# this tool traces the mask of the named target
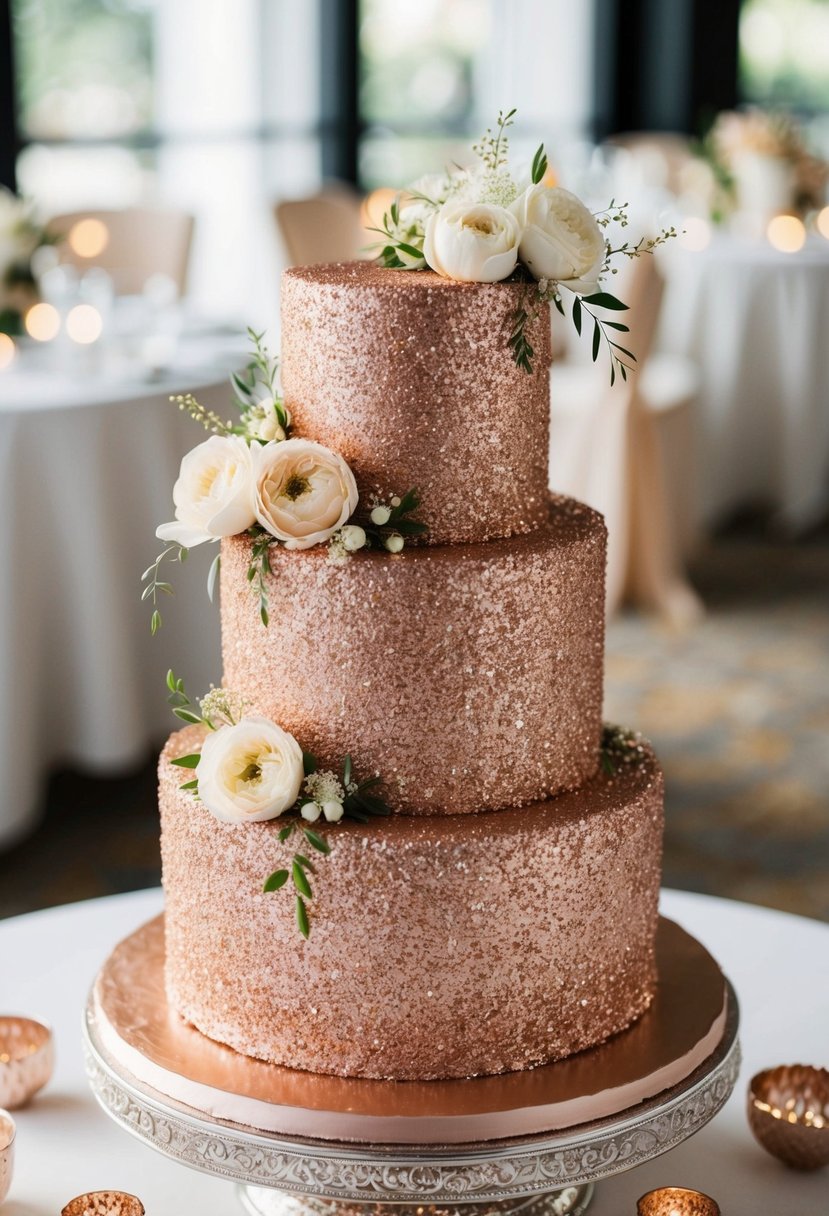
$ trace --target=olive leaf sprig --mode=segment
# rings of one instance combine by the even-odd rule
[[[304,853],[296,851],[291,858],[289,868],[280,868],[272,872],[263,884],[263,893],[272,893],[282,889],[290,880],[294,891],[295,917],[299,931],[306,940],[311,935],[307,901],[314,897],[309,875],[316,876],[316,867]],[[348,753],[341,763],[341,785],[345,795],[342,802],[343,817],[364,823],[374,816],[387,816],[391,809],[376,792],[370,792],[383,782],[378,774],[359,783],[354,780],[352,757]],[[308,779],[318,772],[317,760],[311,753],[303,752],[306,795],[301,794],[292,810],[298,815],[279,829],[278,840],[282,844],[298,834],[305,839],[310,848],[323,856],[330,855],[331,846],[326,838],[303,821],[303,809],[308,803]]]

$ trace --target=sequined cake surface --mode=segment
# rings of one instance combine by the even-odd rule
[[[270,626],[262,627],[257,600],[246,578],[251,542],[243,536],[223,542],[222,577],[224,683],[245,695],[256,710],[274,717],[327,767],[336,767],[344,753],[352,754],[359,772],[382,774],[391,808],[409,814],[459,813],[519,805],[574,786],[592,775],[597,765],[602,696],[605,530],[600,516],[570,499],[555,499],[546,526],[527,536],[473,545],[422,547],[393,558],[380,552],[361,554],[342,566],[332,565],[321,550],[276,554],[268,583]]]
[[[282,291],[282,375],[285,397],[298,433],[320,441],[342,453],[354,470],[363,496],[400,494],[416,486],[432,543],[476,541],[528,532],[544,520],[546,500],[550,346],[549,308],[546,304],[529,331],[536,351],[534,376],[517,369],[506,343],[524,289],[522,284],[455,283],[430,272],[409,273],[384,270],[365,262],[295,268],[284,273]]]
[[[333,852],[317,864],[308,941],[296,931],[292,898],[286,890],[265,894],[261,884],[273,869],[290,861],[292,845],[278,842],[279,820],[233,826],[220,823],[181,788],[181,772],[169,760],[199,745],[198,727],[174,735],[162,759],[161,779],[168,991],[179,1013],[210,1037],[257,1058],[324,1073],[405,1079],[460,1076],[516,1070],[549,1061],[602,1041],[645,1011],[655,990],[654,951],[662,835],[662,780],[652,754],[645,746],[613,776],[599,774],[573,793],[517,810],[444,817],[397,816],[365,825],[344,823],[327,833]]]

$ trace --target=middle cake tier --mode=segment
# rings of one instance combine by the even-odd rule
[[[368,551],[334,565],[320,549],[292,552],[274,549],[267,584],[270,625],[261,624],[258,600],[247,577],[253,542],[245,535],[222,541],[222,630],[225,686],[244,696],[251,709],[275,719],[327,768],[337,768],[348,752],[360,778],[381,773],[390,808],[408,814],[453,814],[519,806],[579,785],[596,771],[601,727],[606,531],[600,515],[572,499],[552,498],[548,523],[529,535],[480,544],[410,548],[398,556]]]

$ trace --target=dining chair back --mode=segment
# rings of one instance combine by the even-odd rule
[[[274,208],[274,215],[289,267],[351,260],[359,256],[366,239],[360,216],[360,200],[356,193],[339,187],[325,190],[309,198],[279,201]]]
[[[637,357],[625,381],[617,370],[614,387],[609,386],[606,361],[596,365],[565,361],[554,363],[551,378],[550,487],[585,502],[603,514],[608,528],[606,599],[609,614],[627,599],[657,610],[679,623],[697,616],[700,605],[682,577],[682,551],[673,518],[679,513],[665,469],[692,462],[691,427],[695,380],[691,374],[671,380],[680,390],[672,395],[659,388],[665,378],[657,372],[665,360],[653,354],[665,286],[653,256],[643,254],[630,268],[622,293],[630,307],[627,313],[612,313],[612,319],[623,319],[630,327],[629,333],[609,332],[609,336]],[[673,449],[679,442],[683,446],[678,458]]]
[[[88,209],[52,217],[49,230],[58,237],[58,249],[61,261],[74,266],[81,272],[98,266],[111,275],[117,294],[141,294],[149,277],[162,273],[175,283],[180,296],[186,292],[189,259],[194,229],[194,216],[180,209],[128,208],[118,210]]]

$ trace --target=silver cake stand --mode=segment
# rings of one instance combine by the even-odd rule
[[[517,1216],[576,1216],[586,1210],[596,1181],[630,1169],[674,1148],[708,1123],[724,1105],[736,1082],[740,1058],[737,1036],[738,1005],[729,984],[723,1035],[714,1051],[678,1085],[611,1117],[550,1133],[450,1145],[358,1143],[328,1138],[324,1112],[320,1115],[319,1138],[280,1135],[209,1116],[138,1080],[111,1051],[111,1039],[105,1043],[93,993],[85,1018],[85,1050],[88,1076],[97,1101],[117,1123],[159,1152],[190,1167],[238,1183],[243,1207],[250,1216],[430,1216],[507,1214]]]

